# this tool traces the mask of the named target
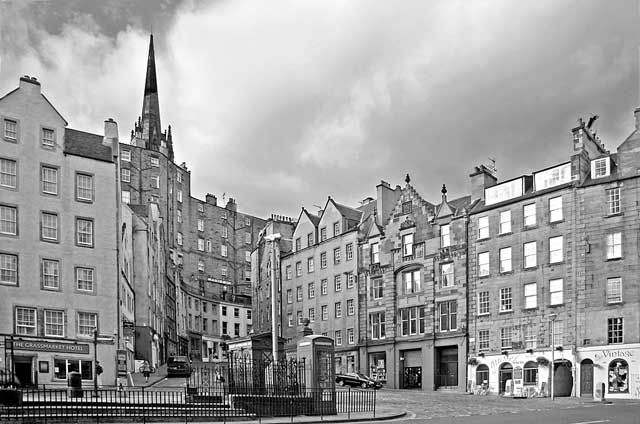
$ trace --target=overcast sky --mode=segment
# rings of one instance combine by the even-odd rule
[[[172,124],[177,163],[185,161],[192,172],[192,194],[202,198],[206,192],[236,198],[240,210],[262,216],[277,213],[297,216],[302,205],[313,211],[330,195],[339,202],[356,206],[366,196],[373,196],[380,180],[402,185],[406,172],[426,199],[437,202],[444,182],[453,198],[468,193],[468,175],[474,166],[495,157],[500,181],[566,160],[571,152],[571,130],[579,118],[599,114],[598,133],[609,149],[614,150],[633,129],[633,110],[638,104],[638,53],[640,25],[638,0],[420,1],[299,1],[95,1],[65,0],[29,2],[0,0],[0,96],[17,86],[19,75],[35,75],[42,83],[43,91],[74,128],[102,134],[104,118],[113,117],[119,124],[121,140],[127,141],[134,122],[141,112],[149,33],[154,33],[162,125]]]

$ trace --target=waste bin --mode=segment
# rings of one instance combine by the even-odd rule
[[[83,398],[82,379],[80,372],[70,372],[68,380],[68,385],[70,388],[70,398]]]

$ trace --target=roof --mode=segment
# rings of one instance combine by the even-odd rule
[[[147,205],[133,204],[129,204],[128,207],[137,215],[143,217],[148,217],[148,207]]]
[[[314,214],[309,213],[305,208],[304,210],[305,214],[306,214],[313,225],[317,227],[319,224],[321,218],[318,216]]]
[[[377,207],[377,200],[373,200],[357,208],[357,210],[361,211],[362,212],[363,220],[367,218],[369,216],[373,214]]]
[[[103,145],[103,136],[102,136],[68,128],[65,129],[64,144],[64,153],[107,162],[113,162],[111,147]]]
[[[337,203],[331,199],[335,206],[338,210],[346,219],[359,222],[361,218],[362,214],[362,212],[356,209],[343,205]]]

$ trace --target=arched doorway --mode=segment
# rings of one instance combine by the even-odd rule
[[[565,360],[556,360],[554,368],[554,380],[553,389],[556,397],[565,397],[570,396],[573,388],[572,362]]]
[[[509,363],[502,363],[499,368],[499,393],[501,394],[505,392],[505,388],[507,380],[513,380],[513,366]]]
[[[584,359],[580,365],[580,397],[593,397],[593,367],[594,365],[592,359]]]
[[[485,364],[481,364],[477,366],[476,371],[476,385],[481,385],[484,387],[488,387],[489,385],[489,369],[487,365]]]

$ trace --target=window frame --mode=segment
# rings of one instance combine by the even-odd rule
[[[9,204],[1,203],[0,206],[0,235],[5,236],[14,236],[14,237],[19,235],[19,211],[18,206]],[[8,231],[4,231],[3,227],[6,223]],[[8,213],[8,216],[4,217],[4,213],[5,209]]]
[[[523,269],[532,269],[537,267],[537,241],[533,241],[529,242],[523,243]],[[527,251],[529,246],[533,246],[533,251]],[[534,263],[529,263],[531,261]]]
[[[564,260],[564,238],[563,234],[558,236],[550,237],[549,240],[549,264],[553,264],[562,263]],[[552,245],[558,240],[560,240],[560,248]]]
[[[499,232],[499,234],[502,235],[511,233],[512,231],[511,210],[500,211]]]
[[[79,202],[88,203],[93,203],[95,198],[95,192],[94,175],[90,173],[84,172],[75,172],[75,200]],[[80,178],[88,178],[90,187],[88,188],[84,187],[80,187]],[[82,197],[81,194],[82,191],[87,191],[87,189],[89,193],[89,197]]]
[[[513,291],[512,287],[502,287],[499,291],[500,299],[499,313],[506,313],[513,312]]]
[[[490,292],[487,290],[478,292],[478,316],[490,315]]]
[[[611,232],[606,234],[606,259],[608,260],[621,259],[623,256],[623,251],[622,247],[623,245],[621,232]]]
[[[523,228],[531,228],[536,226],[537,222],[537,207],[536,203],[532,203],[523,205]],[[532,220],[532,222],[527,222],[528,220]],[[527,213],[531,211],[534,213]]]
[[[555,197],[549,198],[548,202],[549,212],[549,223],[560,222],[564,220],[563,203],[563,196],[557,196]]]
[[[618,344],[624,344],[624,317],[607,317],[607,345]]]
[[[43,331],[45,337],[51,337],[64,338],[66,335],[66,314],[64,310],[52,309],[44,309],[43,314]],[[47,313],[60,313],[62,317],[62,323],[53,323],[50,325],[59,325],[62,331],[62,334],[54,334],[49,332],[47,327],[49,323],[47,317]]]
[[[613,187],[605,190],[607,204],[607,215],[615,215],[621,213],[621,191],[620,187]]]
[[[618,304],[623,302],[623,296],[622,277],[611,277],[607,278],[606,285],[606,304]]]
[[[14,307],[14,330],[16,335],[21,336],[38,336],[38,315],[36,307],[24,306],[18,306],[20,305]],[[31,325],[31,321],[27,322],[23,319],[21,323],[18,316],[19,311],[27,311],[33,314],[33,322]],[[21,328],[32,329],[32,333],[28,330],[23,332],[20,330]]]
[[[58,196],[59,194],[60,182],[59,167],[51,165],[45,164],[41,164],[40,169],[40,193],[44,195],[51,196]],[[51,172],[55,177],[55,182],[53,181],[45,180],[46,172]],[[52,186],[56,189],[53,191],[47,189],[47,184]]]
[[[500,274],[508,273],[513,271],[512,262],[512,251],[511,247],[506,247],[499,249]]]
[[[490,254],[489,250],[484,252],[479,252],[477,258],[478,256],[478,276],[481,277],[485,277],[490,275]],[[485,261],[481,261],[481,258],[483,258],[486,257],[486,263]]]
[[[62,269],[60,260],[46,257],[42,257],[40,260],[40,286],[42,290],[59,291],[61,290],[61,273]],[[56,269],[53,274],[48,274],[45,270],[47,264],[55,264]],[[47,284],[49,278],[53,278],[55,285],[51,285]]]
[[[549,305],[551,306],[564,305],[564,278],[557,278],[555,279],[549,279]],[[557,288],[559,283],[560,289]],[[554,301],[554,294],[556,295],[555,298],[556,298]],[[556,287],[553,287],[555,282]],[[557,298],[561,298],[558,300]]]
[[[451,246],[451,242],[450,233],[451,228],[450,224],[440,225],[440,247],[443,248],[449,247]]]
[[[93,248],[95,245],[95,223],[93,218],[76,216],[75,221],[75,236],[76,246],[80,247],[89,248]],[[90,236],[91,240],[89,243],[85,242],[81,242],[80,239],[81,234],[79,225],[82,222],[90,223],[90,230],[91,228]]]
[[[0,187],[11,190],[18,190],[19,174],[19,168],[17,160],[4,157],[0,157]],[[6,184],[11,181],[14,183],[12,184]],[[12,167],[14,169],[8,169]],[[13,171],[15,173],[10,173]]]
[[[480,240],[486,239],[490,238],[489,220],[489,216],[485,215],[485,216],[478,217],[478,235],[477,239]]]
[[[52,243],[58,243],[60,238],[60,223],[59,214],[55,212],[47,211],[40,211],[40,241]],[[49,219],[49,218],[53,218],[53,222],[55,223],[55,228],[51,227],[47,222],[47,226],[45,227],[45,221]],[[45,229],[48,231],[55,231],[55,237],[45,236]]]

